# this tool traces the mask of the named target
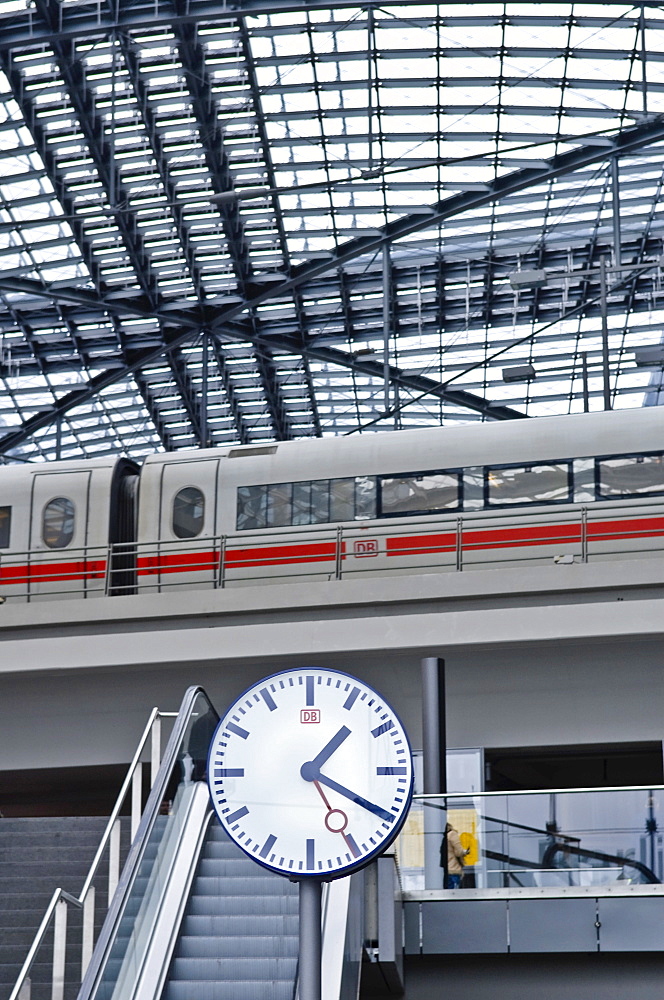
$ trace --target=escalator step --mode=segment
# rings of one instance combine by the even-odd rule
[[[287,896],[293,893],[292,885],[287,879],[272,875],[261,875],[259,870],[259,875],[197,875],[194,885],[194,892],[196,896],[219,896],[228,894],[233,895]]]
[[[197,959],[256,958],[267,959],[295,958],[298,951],[298,936],[294,935],[273,937],[269,935],[259,936],[255,934],[251,936],[236,935],[223,937],[198,935],[194,936],[184,935],[180,936],[176,949],[176,958]]]
[[[244,982],[211,982],[185,981],[168,983],[162,1000],[293,1000],[293,981],[271,981],[249,980]]]
[[[186,980],[196,982],[241,982],[249,980],[270,981],[288,980],[292,988],[297,966],[296,957],[279,958],[245,957],[221,958],[180,958],[176,957],[172,963],[170,977],[171,982]]]
[[[244,916],[261,915],[290,915],[298,913],[298,895],[284,896],[251,897],[236,895],[215,896],[211,895],[201,896],[195,894],[190,897],[187,913],[194,916],[209,916],[240,915]]]
[[[299,923],[297,913],[289,914],[233,914],[224,913],[220,915],[189,915],[185,917],[182,927],[182,933],[187,936],[196,935],[220,937],[252,934],[277,936],[298,934]]]
[[[210,857],[206,851],[205,856],[200,862],[198,873],[202,877],[231,875],[236,876],[246,876],[251,878],[266,877],[283,880],[281,876],[272,875],[250,858],[244,856]]]

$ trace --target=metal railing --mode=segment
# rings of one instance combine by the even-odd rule
[[[8,1000],[30,1000],[31,985],[30,972],[48,932],[53,924],[53,946],[51,1000],[64,1000],[68,910],[69,906],[82,910],[81,982],[89,963],[94,948],[95,889],[94,881],[108,848],[107,907],[111,901],[117,887],[120,873],[120,842],[121,826],[120,815],[126,801],[130,796],[130,833],[133,841],[142,815],[143,757],[149,742],[150,746],[150,773],[152,786],[159,770],[162,743],[161,726],[162,719],[177,717],[176,712],[163,712],[153,708],[131,763],[80,893],[76,897],[56,887]]]
[[[0,595],[10,601],[159,592],[193,586],[205,589],[274,582],[327,581],[387,574],[453,572],[482,568],[583,563],[620,556],[645,556],[664,551],[664,520],[661,502],[643,500],[553,506],[532,511],[517,509],[470,511],[463,514],[409,517],[407,525],[387,518],[378,522],[278,528],[197,538],[123,543],[74,549],[0,553]]]

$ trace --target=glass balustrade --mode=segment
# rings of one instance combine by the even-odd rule
[[[416,796],[397,845],[404,890],[441,889],[561,889],[571,887],[615,887],[619,890],[627,885],[656,885],[663,882],[664,821],[662,817],[664,787],[642,787],[497,793],[474,793],[442,796]]]

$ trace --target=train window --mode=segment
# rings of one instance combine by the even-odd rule
[[[10,506],[2,506],[0,509],[0,548],[5,548],[9,546],[10,542],[11,508]]]
[[[318,524],[330,522],[329,509],[329,480],[320,480],[311,482],[311,510],[310,523]]]
[[[503,506],[536,503],[571,502],[571,471],[569,462],[536,464],[503,468],[485,468],[485,498],[487,506]]]
[[[376,517],[376,480],[372,476],[241,487],[237,491],[237,530],[258,530],[264,528],[318,524],[372,518]]]
[[[375,477],[355,477],[355,519],[371,519],[377,517],[377,485]]]
[[[660,454],[651,455],[623,456],[596,460],[596,476],[597,494],[599,498],[611,498],[621,496],[635,496],[664,493],[664,457]]]
[[[73,539],[75,527],[75,504],[67,497],[57,497],[48,502],[44,508],[42,518],[42,538],[46,546],[52,549],[61,549],[69,545]]]
[[[292,505],[292,525],[302,525],[311,523],[311,482],[298,482],[293,484]]]
[[[205,500],[202,491],[196,487],[190,486],[180,490],[174,497],[172,511],[172,531],[177,538],[183,539],[197,537],[203,528],[205,509]]]
[[[355,483],[353,479],[334,479],[330,481],[330,520],[333,522],[352,520],[355,518]]]
[[[423,473],[396,477],[380,477],[380,516],[395,516],[395,515],[458,509],[460,505],[460,474],[452,473]]]
[[[239,487],[237,494],[237,517],[236,524],[238,530],[254,530],[266,528],[267,504],[267,489],[263,486]]]
[[[267,498],[266,527],[278,527],[290,525],[292,514],[292,483],[269,485],[266,489]]]

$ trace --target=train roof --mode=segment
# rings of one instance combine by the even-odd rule
[[[360,459],[391,453],[421,457],[432,450],[441,450],[459,459],[458,464],[473,464],[462,460],[462,454],[477,456],[478,465],[491,461],[496,449],[512,451],[524,459],[562,458],[570,455],[618,453],[643,449],[664,449],[664,418],[659,407],[644,408],[549,416],[517,421],[500,421],[372,433],[344,437],[334,436],[257,444],[152,454],[145,459],[146,465],[193,461],[209,458],[278,458],[299,463],[311,456],[354,456]]]

